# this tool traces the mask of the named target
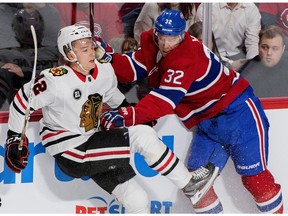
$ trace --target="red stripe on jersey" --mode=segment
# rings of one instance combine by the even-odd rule
[[[255,119],[257,125],[259,136],[260,148],[262,161],[263,167],[264,165],[263,169],[266,170],[267,166],[266,168],[265,151],[265,134],[262,122],[256,107],[255,106],[255,105],[251,99],[248,99],[247,101]]]
[[[174,157],[174,153],[171,153],[170,157],[168,159],[161,167],[156,170],[157,172],[161,172],[163,170],[168,166]]]
[[[27,107],[26,106],[23,102],[21,96],[20,98],[19,92],[17,92],[16,97],[18,101],[24,110],[26,110]]]
[[[48,133],[42,137],[42,141],[46,140],[46,139],[57,135],[68,131],[63,130],[61,131],[57,131],[56,133],[50,132],[52,133]]]

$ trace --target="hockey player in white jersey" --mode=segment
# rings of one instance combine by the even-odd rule
[[[210,164],[191,173],[170,149],[166,147],[158,137],[153,128],[147,125],[140,125],[127,128],[120,124],[119,128],[105,131],[98,128],[103,104],[107,104],[112,109],[127,105],[124,95],[117,88],[117,80],[114,74],[114,70],[110,64],[101,64],[95,60],[95,47],[90,30],[83,26],[73,25],[60,29],[58,37],[58,49],[67,62],[66,65],[44,70],[34,82],[30,108],[31,112],[42,108],[43,117],[40,121],[40,137],[48,153],[55,158],[57,163],[64,173],[76,178],[88,176],[96,182],[103,189],[116,197],[123,205],[126,213],[150,213],[148,196],[135,179],[135,172],[129,162],[131,153],[138,152],[144,156],[145,160],[150,167],[169,179],[191,199],[198,201],[210,187],[218,174],[218,169]],[[27,165],[29,153],[28,140],[26,136],[21,152],[18,148],[27,105],[27,99],[30,83],[27,83],[19,90],[10,106],[5,159],[7,166],[16,173],[20,173]]]

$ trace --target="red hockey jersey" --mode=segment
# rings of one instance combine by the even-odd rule
[[[249,86],[248,82],[236,72],[227,68],[220,62],[219,58],[202,43],[195,38],[186,33],[184,41],[177,47],[167,54],[165,58],[161,57],[159,50],[154,41],[152,30],[142,33],[141,40],[141,47],[138,51],[127,54],[114,54],[112,64],[119,82],[131,82],[149,76],[149,83],[154,89],[135,105],[135,124],[147,122],[152,120],[174,112],[180,119],[188,129],[189,129],[206,119],[213,117],[223,110],[240,94]]]

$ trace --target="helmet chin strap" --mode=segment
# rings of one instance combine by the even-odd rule
[[[80,68],[87,73],[91,70],[88,70],[84,69],[84,68],[80,62],[76,59],[76,61],[75,61]]]
[[[70,62],[75,62],[81,69],[87,73],[91,71],[89,70],[84,69],[84,68],[80,62],[78,60],[76,54],[72,51],[69,52],[73,55],[73,58],[74,56],[73,60],[67,60]]]

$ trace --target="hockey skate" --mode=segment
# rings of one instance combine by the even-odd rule
[[[197,204],[211,187],[213,184],[217,176],[220,174],[219,167],[215,167],[214,164],[213,164],[209,162],[205,167],[201,167],[191,173],[192,177],[191,179],[186,186],[182,189],[185,195],[190,198],[193,205]]]

